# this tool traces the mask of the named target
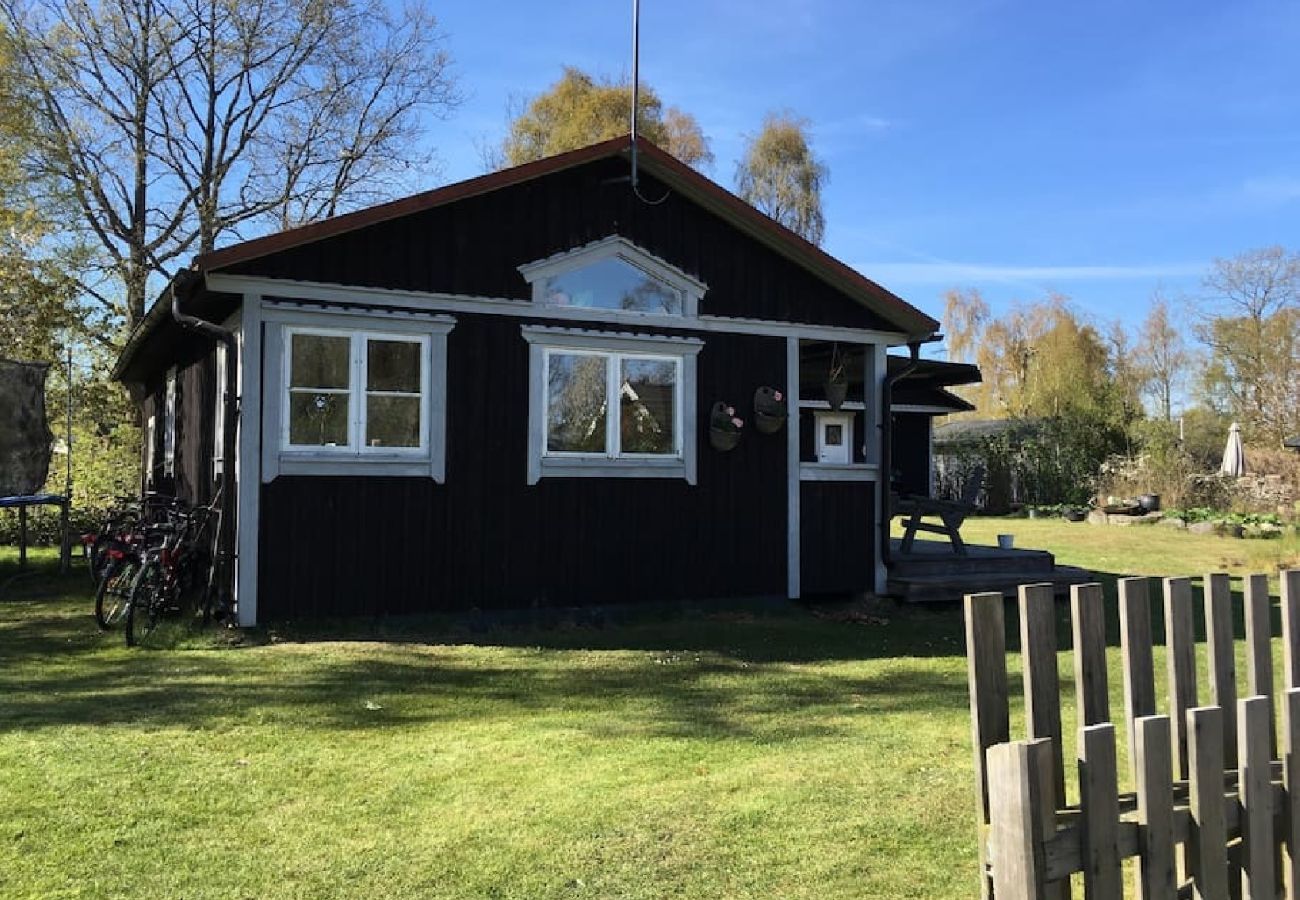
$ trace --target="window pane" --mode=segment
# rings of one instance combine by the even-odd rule
[[[328,388],[348,388],[350,368],[350,338],[346,336],[303,334],[293,334],[290,382],[291,387]]]
[[[349,439],[349,395],[345,393],[315,393],[307,391],[295,391],[290,393],[290,443],[294,445],[327,446],[347,446]]]
[[[421,346],[419,342],[374,339],[368,341],[367,372],[367,389],[374,391],[388,391],[416,393],[420,392]]]
[[[621,452],[626,453],[672,455],[676,453],[675,429],[675,400],[676,364],[671,360],[624,359],[622,363],[622,378],[620,386],[620,424]]]
[[[545,294],[549,303],[557,305],[678,315],[682,314],[682,292],[655,279],[639,268],[620,258],[612,257],[570,272],[547,279]]]
[[[367,399],[366,442],[369,447],[418,447],[420,443],[420,409],[421,399],[417,397],[385,396],[369,395]]]
[[[549,404],[547,411],[547,449],[558,452],[606,452],[606,428],[607,358],[600,356],[556,353],[549,356],[548,378]]]

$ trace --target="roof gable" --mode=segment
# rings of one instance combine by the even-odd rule
[[[797,265],[883,319],[893,329],[915,337],[926,337],[938,329],[938,322],[780,224],[651,143],[638,138],[638,172],[653,177],[748,236]],[[624,136],[572,151],[308,225],[234,245],[196,258],[195,267],[204,272],[236,267],[264,257],[498,191],[601,160],[627,158],[630,150],[630,137]]]

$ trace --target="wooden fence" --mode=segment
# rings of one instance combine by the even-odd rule
[[[1081,872],[1085,898],[1108,900],[1124,896],[1123,860],[1136,859],[1131,895],[1148,900],[1300,897],[1300,569],[1282,573],[1283,696],[1280,723],[1275,722],[1272,611],[1266,575],[1245,578],[1244,611],[1246,661],[1243,699],[1239,699],[1233,628],[1233,598],[1226,574],[1207,575],[1203,592],[1209,705],[1199,706],[1194,596],[1189,578],[1163,579],[1168,712],[1157,714],[1150,585],[1147,578],[1122,578],[1118,590],[1125,731],[1134,792],[1120,794],[1115,727],[1111,720],[1106,661],[1105,601],[1100,584],[1074,586],[1070,603],[1077,727],[1077,803],[1067,804],[1053,587],[1027,584],[1018,591],[1026,740],[1011,741],[1003,596],[997,593],[967,595],[965,608],[972,730],[981,829],[979,842],[983,897],[1010,900],[1071,897],[1071,877]]]

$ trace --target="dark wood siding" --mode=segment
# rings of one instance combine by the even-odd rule
[[[177,496],[192,504],[208,503],[212,498],[215,485],[213,474],[213,453],[215,437],[216,369],[215,354],[211,344],[200,341],[184,343],[176,362],[176,425],[174,473],[169,475],[164,468],[166,371],[162,370],[146,384],[141,406],[141,427],[146,430],[149,417],[154,415],[156,424],[153,444],[142,449],[142,470],[153,474],[148,483],[150,490]]]
[[[873,590],[874,556],[874,484],[869,482],[804,482],[801,486],[801,579],[803,597],[814,597],[820,594],[840,594]]]
[[[707,437],[707,409],[719,398],[746,410],[757,385],[783,383],[786,342],[781,338],[709,334],[698,360],[698,485],[667,479],[544,479],[534,487],[526,485],[528,350],[517,321],[498,316],[461,316],[449,338],[447,480],[442,486],[426,478],[280,477],[261,488],[259,617],[268,620],[308,616],[631,603],[784,595],[786,578],[786,464],[784,432],[766,436],[748,428],[740,446],[727,454],[711,450]]]
[[[710,285],[701,309],[709,314],[874,329],[893,330],[886,321],[802,268],[681,195],[669,191],[666,202],[652,206],[638,201],[628,188],[626,162],[606,159],[551,175],[232,266],[228,271],[293,279],[478,296],[528,299],[531,292],[516,267],[617,233]],[[642,194],[659,198],[668,190],[648,174],[642,181]]]
[[[930,485],[930,449],[932,416],[918,413],[894,413],[892,417],[891,454],[892,466],[896,474],[894,481],[902,491],[928,497]]]

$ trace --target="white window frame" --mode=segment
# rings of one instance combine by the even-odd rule
[[[348,312],[327,313],[268,309],[264,314],[266,353],[264,395],[269,400],[263,408],[262,482],[270,482],[280,475],[389,475],[430,477],[440,483],[445,480],[446,434],[447,337],[456,322],[447,316],[382,316]],[[293,445],[289,439],[291,341],[297,333],[349,338],[349,414],[347,446]],[[365,444],[368,395],[395,393],[367,390],[368,341],[387,340],[419,344],[421,365],[419,447],[373,447]]]
[[[677,354],[670,354],[556,347],[543,347],[543,421],[549,423],[550,390],[550,360],[556,355],[601,357],[606,360],[606,405],[605,440],[606,450],[602,453],[551,450],[545,435],[542,452],[543,458],[681,460],[683,456],[682,411],[683,397],[683,357]],[[627,360],[667,362],[674,366],[674,413],[673,424],[674,448],[672,452],[662,454],[624,452],[621,446],[621,411],[622,363]]]
[[[214,355],[215,369],[214,438],[212,458],[214,479],[222,476],[224,467],[224,442],[226,422],[226,404],[225,400],[228,359],[228,348],[224,342],[218,341],[215,345]]]
[[[281,423],[280,446],[283,453],[304,453],[337,456],[383,455],[388,456],[427,456],[429,443],[429,421],[427,396],[430,388],[430,340],[428,335],[416,335],[387,332],[294,326],[285,329],[285,351],[282,355]],[[419,445],[414,447],[374,447],[366,444],[368,406],[367,399],[371,395],[415,396],[408,392],[369,391],[367,386],[369,351],[369,342],[377,340],[417,344],[420,348],[420,404]],[[346,446],[325,446],[314,444],[295,444],[291,443],[290,400],[295,392],[347,394],[349,401],[348,442]],[[347,389],[291,388],[292,342],[297,335],[345,338],[349,339],[349,384]]]
[[[707,285],[678,268],[618,235],[612,235],[581,247],[519,266],[518,270],[532,287],[532,301],[536,305],[554,306],[547,295],[547,282],[552,278],[612,258],[620,259],[681,295],[682,313],[649,312],[565,305],[564,310],[580,310],[591,319],[612,321],[625,320],[671,322],[698,317],[700,302],[708,289]]]
[[[530,380],[527,484],[536,484],[542,477],[589,477],[682,478],[692,485],[696,483],[697,401],[697,373],[696,358],[705,343],[699,338],[619,333],[615,334],[544,326],[523,325],[520,331],[530,347]],[[599,453],[550,450],[547,445],[549,396],[549,358],[554,354],[597,355],[607,358],[606,451]],[[611,408],[619,397],[623,359],[667,360],[676,363],[674,439],[676,451],[673,455],[621,452],[620,414]]]
[[[175,473],[176,439],[177,435],[177,367],[172,367],[167,370],[165,378],[164,399],[163,470],[165,476],[173,477]]]

